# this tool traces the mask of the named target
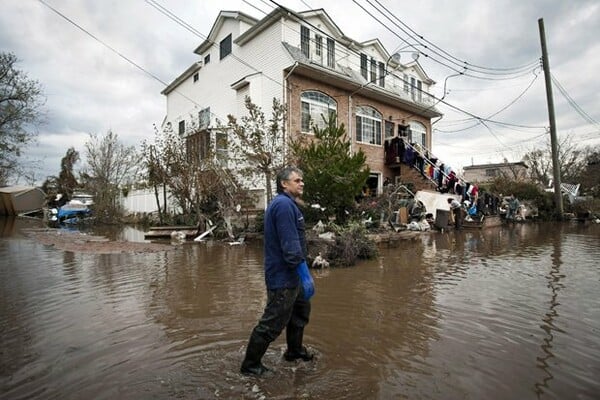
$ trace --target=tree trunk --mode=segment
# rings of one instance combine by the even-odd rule
[[[159,193],[158,191],[158,187],[155,183],[155,185],[153,185],[155,194],[155,198],[157,206],[158,213],[159,217],[159,221],[162,226],[163,222],[163,218],[160,203]]]

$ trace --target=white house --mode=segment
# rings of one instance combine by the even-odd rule
[[[165,120],[182,135],[200,135],[197,139],[204,146],[216,146],[216,119],[225,123],[228,113],[239,117],[246,114],[244,99],[248,95],[269,117],[273,98],[278,98],[288,109],[286,135],[312,135],[312,125],[323,125],[321,115],[334,111],[338,114],[338,123],[344,123],[354,151],[360,148],[365,152],[372,174],[368,184],[372,189],[381,190],[383,180],[401,175],[399,164],[386,162],[385,153],[386,142],[397,136],[403,136],[411,143],[417,143],[426,148],[431,148],[431,119],[441,115],[435,107],[435,99],[428,94],[434,81],[428,77],[417,60],[415,49],[391,55],[377,39],[359,43],[345,35],[323,9],[296,12],[279,7],[260,20],[240,12],[232,11],[220,12],[206,39],[194,50],[199,60],[189,67],[161,92],[167,97],[167,114]],[[212,148],[222,155],[228,153],[226,148]],[[200,132],[196,129],[191,133],[190,126],[200,127]]]

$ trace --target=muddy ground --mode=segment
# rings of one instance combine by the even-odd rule
[[[109,240],[108,238],[101,236],[96,236],[74,231],[74,232],[52,229],[31,229],[23,232],[28,236],[42,244],[55,247],[55,248],[66,251],[102,254],[129,253],[141,253],[165,251],[175,249],[176,246],[164,243],[147,243]]]

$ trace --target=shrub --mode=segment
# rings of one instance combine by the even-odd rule
[[[335,242],[329,246],[326,256],[333,266],[350,266],[355,264],[358,259],[371,259],[377,256],[378,250],[375,242],[367,237],[365,228],[361,224],[351,223],[344,227],[332,225],[332,229],[335,234]]]

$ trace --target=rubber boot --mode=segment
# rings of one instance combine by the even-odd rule
[[[253,375],[260,376],[271,370],[262,364],[261,360],[265,353],[269,345],[269,343],[261,337],[254,333],[252,333],[246,351],[245,357],[242,363],[240,370],[241,373],[247,375]]]
[[[302,359],[304,361],[309,361],[313,359],[313,354],[309,353],[306,348],[302,345],[303,337],[303,332],[304,328],[300,327],[289,327],[289,325],[286,329],[287,350],[284,354],[284,359],[287,361],[294,361],[298,359]]]

